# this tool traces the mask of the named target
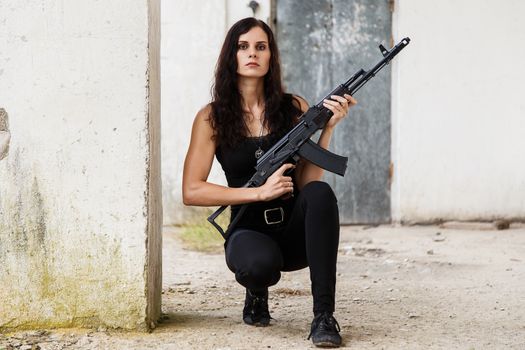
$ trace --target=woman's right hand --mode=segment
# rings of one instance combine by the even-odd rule
[[[287,171],[296,167],[290,163],[284,164],[277,170],[266,180],[265,184],[258,188],[260,189],[259,196],[261,201],[269,201],[287,194],[293,194],[293,181],[292,177],[282,175]]]

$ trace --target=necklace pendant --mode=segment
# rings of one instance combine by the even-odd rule
[[[264,154],[264,151],[259,147],[255,152],[255,158],[258,159]]]

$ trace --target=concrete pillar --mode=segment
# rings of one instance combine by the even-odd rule
[[[9,117],[9,123],[0,123],[0,136],[9,143],[0,159],[0,323],[0,330],[43,327],[98,326],[131,329],[146,329],[160,316],[161,270],[160,134],[159,33],[159,0],[117,0],[106,2],[91,0],[60,1],[56,0],[3,0],[0,4],[0,105]]]

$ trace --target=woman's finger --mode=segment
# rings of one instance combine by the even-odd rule
[[[327,108],[331,110],[331,111],[335,113],[340,109],[341,109],[341,105],[337,102],[333,101],[329,101],[332,103],[326,102],[324,102],[323,105]],[[325,101],[327,101],[326,99]]]
[[[323,105],[324,107],[329,109],[330,110],[335,114],[336,112],[335,107],[326,103],[323,103]]]
[[[282,182],[290,182],[292,181],[292,177],[286,176],[284,176],[281,178]]]
[[[291,181],[284,181],[281,183],[284,188],[288,188],[293,187],[293,182]]]
[[[345,99],[352,105],[353,105],[357,104],[357,100],[352,96],[348,94],[344,94]]]
[[[344,111],[342,106],[338,104],[337,106],[330,105],[326,104],[324,104],[325,107],[329,109],[333,112],[334,116],[338,116],[346,114],[346,112]]]
[[[329,99],[325,99],[324,102],[329,104],[335,107],[339,107],[341,106],[341,102],[339,101],[337,101]]]
[[[349,102],[346,98],[336,95],[331,95],[331,98],[337,101],[338,103],[339,101],[339,104],[343,105],[343,106],[348,104]]]
[[[276,172],[277,173],[280,175],[281,175],[286,172],[286,171],[290,169],[295,168],[295,165],[291,163],[286,163],[282,165]]]

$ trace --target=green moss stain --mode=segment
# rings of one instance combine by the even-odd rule
[[[0,299],[8,301],[0,304],[0,331],[66,327],[96,327],[138,329],[144,329],[146,300],[140,273],[135,280],[130,275],[128,257],[123,254],[121,240],[111,233],[93,232],[80,235],[75,231],[71,234],[49,223],[57,221],[55,209],[50,207],[44,180],[32,171],[32,167],[25,164],[23,150],[16,149],[4,168],[7,172],[0,173],[4,185],[0,189],[0,264],[4,268],[0,270]],[[59,222],[68,222],[60,218]]]
[[[0,306],[0,331],[43,328],[80,327],[95,328],[101,326],[107,328],[122,328],[140,330],[144,328],[146,298],[143,292],[143,284],[139,281],[129,280],[129,272],[119,244],[105,236],[95,238],[98,242],[90,242],[83,248],[84,252],[74,251],[58,252],[61,245],[55,242],[48,242],[49,258],[60,255],[62,260],[75,262],[75,275],[61,274],[60,267],[42,259],[44,255],[28,257],[24,257],[31,267],[26,276],[30,283],[29,290],[14,288],[9,292],[13,296],[17,296],[18,302],[14,303],[15,298],[6,298],[12,302]],[[9,311],[9,315],[2,315],[2,308]],[[100,248],[101,253],[94,252]],[[101,249],[105,245],[105,250]]]

